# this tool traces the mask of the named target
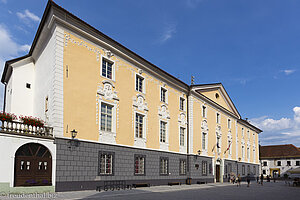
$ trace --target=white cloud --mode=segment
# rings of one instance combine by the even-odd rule
[[[289,143],[293,144],[297,146],[300,146],[300,107],[295,106],[293,109],[294,114],[293,118],[289,118],[283,117],[280,119],[276,119],[268,118],[267,116],[263,116],[258,118],[255,118],[250,120],[252,124],[258,127],[263,130],[263,132],[260,136],[260,139],[263,144],[263,145],[270,144],[285,144]]]
[[[25,45],[21,45],[17,43],[13,40],[13,38],[6,27],[4,25],[0,24],[0,59],[4,60],[9,59],[13,56],[17,56],[19,52],[24,52],[29,50],[30,46],[26,44]]]
[[[167,41],[167,40],[171,39],[176,32],[176,25],[172,24],[168,24],[165,28],[165,29],[161,37],[160,42],[162,42],[162,43]]]
[[[189,8],[195,9],[198,5],[199,3],[203,1],[204,0],[186,0],[186,6]]]
[[[11,58],[18,56],[20,52],[21,53],[23,54],[25,52],[27,53],[30,48],[30,45],[24,44],[26,45],[21,45],[14,41],[12,36],[9,32],[7,28],[2,24],[0,24],[0,71],[2,72],[6,60],[13,59]],[[0,110],[2,110],[3,100],[3,86],[1,83],[0,88]]]
[[[6,4],[7,2],[7,0],[1,0],[2,3]]]
[[[40,18],[38,16],[31,12],[27,9],[23,12],[17,12],[16,14],[19,18],[19,19],[23,20],[23,22],[27,24],[28,25],[29,25],[31,21],[38,22],[40,21]]]
[[[287,69],[286,70],[282,70],[283,73],[285,73],[285,75],[289,75],[295,72],[297,70]]]

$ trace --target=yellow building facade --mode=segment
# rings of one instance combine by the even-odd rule
[[[51,89],[40,92],[40,96],[35,97],[41,102],[42,110],[34,113],[54,127],[54,133],[56,149],[56,173],[55,187],[57,191],[71,190],[90,189],[107,181],[124,180],[132,184],[138,184],[145,183],[153,185],[173,183],[195,183],[222,182],[233,175],[239,175],[243,177],[249,174],[253,177],[258,176],[259,165],[258,134],[262,131],[242,119],[221,83],[196,85],[189,85],[169,74],[92,27],[53,2],[49,1],[33,46],[28,56],[38,63],[48,46],[53,45],[54,62],[43,67],[53,67],[53,84]],[[5,70],[2,79],[3,83],[8,76]],[[36,82],[35,90],[40,91]],[[67,170],[72,168],[72,173]]]

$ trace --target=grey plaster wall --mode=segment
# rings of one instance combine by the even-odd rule
[[[148,183],[152,185],[168,184],[168,182],[178,182],[185,183],[188,176],[196,180],[205,179],[204,182],[212,182],[214,179],[206,180],[209,176],[202,177],[201,159],[204,159],[211,163],[210,159],[200,157],[196,160],[192,157],[182,154],[171,153],[152,150],[148,150],[104,144],[80,141],[78,146],[71,145],[70,140],[64,139],[56,139],[55,141],[57,149],[57,162],[56,185],[56,191],[76,190],[85,189],[95,189],[97,185],[103,184],[103,181],[116,180],[125,180],[129,183]],[[114,153],[114,175],[102,176],[98,175],[98,161],[99,151]],[[134,154],[145,155],[145,175],[134,175]],[[160,157],[166,157],[169,161],[169,175],[160,175]],[[179,174],[179,165],[180,159],[185,159],[187,163],[187,172],[184,176]],[[195,163],[199,163],[199,170],[194,169]],[[192,163],[188,165],[188,159]],[[193,166],[189,170],[188,166]]]

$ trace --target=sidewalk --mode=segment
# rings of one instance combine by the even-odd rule
[[[209,183],[211,184],[207,184],[179,185],[169,186],[165,185],[159,186],[144,187],[140,188],[134,188],[131,190],[125,190],[103,191],[99,192],[94,190],[84,191],[61,192],[56,193],[57,195],[56,199],[81,199],[85,198],[87,199],[89,198],[114,197],[133,194],[154,193],[159,193],[170,192],[179,191],[194,190],[218,187],[232,186],[234,184],[228,183]]]

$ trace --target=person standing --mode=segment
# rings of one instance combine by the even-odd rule
[[[262,173],[260,177],[261,181],[261,185],[263,185],[263,175]]]
[[[246,178],[247,183],[247,187],[251,186],[250,185],[250,174],[248,174]]]

